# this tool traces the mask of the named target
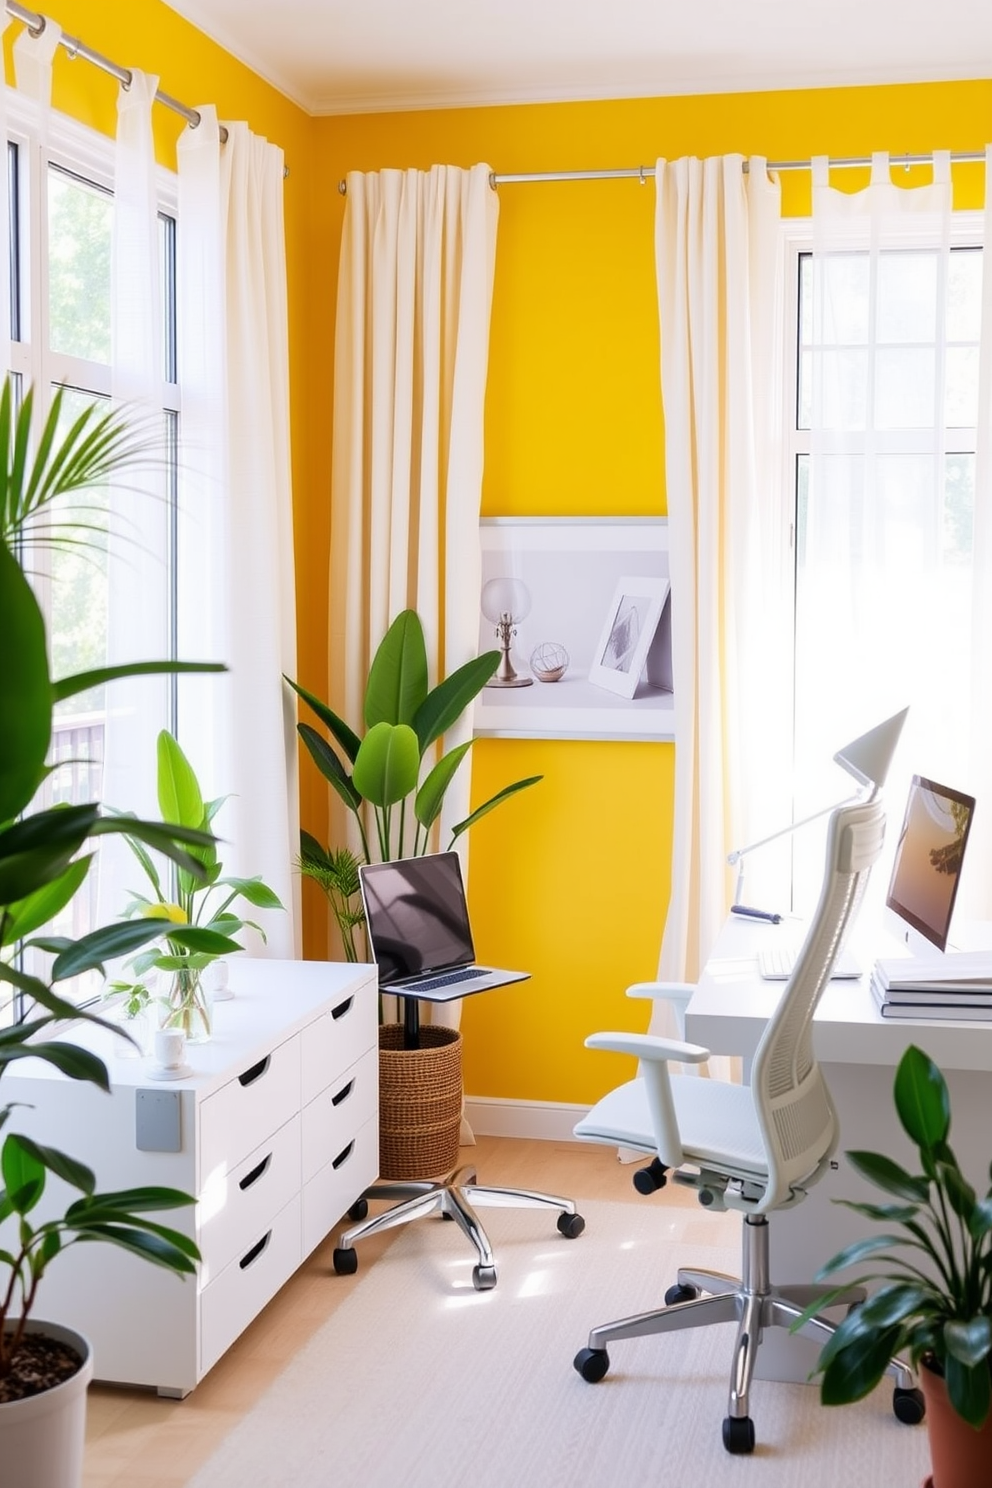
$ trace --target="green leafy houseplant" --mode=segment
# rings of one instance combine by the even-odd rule
[[[860,1151],[845,1154],[855,1169],[896,1202],[876,1204],[841,1201],[860,1215],[887,1226],[885,1233],[854,1242],[823,1266],[818,1281],[852,1265],[869,1262],[873,1268],[862,1279],[884,1283],[845,1318],[820,1355],[821,1397],[825,1404],[843,1404],[862,1398],[878,1384],[890,1359],[908,1351],[914,1366],[921,1361],[944,1377],[950,1402],[958,1416],[975,1428],[987,1419],[992,1398],[992,1189],[980,1198],[962,1173],[949,1142],[951,1116],[948,1089],[941,1071],[918,1047],[908,1047],[896,1071],[894,1099],[901,1126],[918,1148],[920,1172],[912,1174],[884,1155]],[[840,1287],[808,1309],[808,1316],[837,1297]]]
[[[180,866],[176,874],[176,898],[170,899],[162,877],[139,834],[126,838],[147,876],[154,898],[135,894],[126,914],[168,922],[164,949],[155,946],[136,955],[132,964],[139,980],[134,983],[114,982],[112,988],[139,1002],[145,989],[140,979],[153,969],[166,975],[171,985],[166,998],[165,1026],[181,1027],[189,1038],[206,1037],[211,1033],[209,1004],[201,982],[202,971],[216,958],[244,949],[234,937],[249,925],[265,939],[262,926],[235,913],[233,907],[240,899],[260,909],[283,909],[280,899],[259,877],[224,877],[215,840],[188,849],[198,865],[197,873]],[[214,818],[226,798],[205,802],[194,770],[174,737],[164,729],[157,739],[157,789],[162,820],[209,836]]]
[[[429,852],[431,831],[440,816],[448,787],[471,746],[471,740],[454,747],[430,766],[433,745],[456,721],[497,670],[501,653],[493,650],[469,661],[432,689],[429,685],[427,656],[422,624],[416,612],[408,609],[397,616],[378,647],[370,667],[364,697],[364,736],[360,736],[322,701],[290,679],[286,679],[329,732],[330,740],[307,723],[298,723],[298,731],[313,760],[355,819],[361,847],[358,855],[346,848],[326,849],[309,833],[301,833],[300,870],[323,887],[340,930],[346,958],[357,960],[356,933],[364,923],[358,892],[358,865]],[[477,821],[514,794],[537,783],[543,777],[533,775],[505,787],[452,828],[451,845]]]
[[[50,1032],[60,1020],[103,1021],[63,996],[62,983],[157,938],[164,927],[157,921],[111,923],[74,940],[44,932],[86,879],[92,860],[91,839],[125,830],[122,820],[105,815],[97,802],[32,810],[32,802],[45,776],[56,702],[122,676],[177,671],[217,671],[220,666],[157,662],[102,668],[54,681],[50,675],[44,617],[14,550],[27,542],[78,541],[85,521],[53,536],[57,501],[103,484],[112,473],[149,459],[149,444],[135,434],[125,414],[91,405],[62,433],[60,392],[56,395],[32,452],[32,394],[15,410],[9,381],[0,395],[0,1078],[18,1059],[40,1058],[68,1077],[110,1089],[106,1067],[94,1054]],[[45,1269],[70,1246],[83,1241],[112,1243],[178,1274],[193,1273],[198,1252],[191,1239],[147,1216],[194,1202],[188,1195],[165,1187],[143,1187],[100,1194],[93,1172],[62,1152],[10,1131],[0,1145],[0,1223],[5,1222],[0,1251],[0,1401],[38,1389],[19,1374],[25,1331]],[[186,872],[200,874],[200,862],[189,853],[209,850],[210,838],[204,833],[131,818],[125,828],[135,839],[168,855]],[[68,1184],[77,1195],[60,1217],[37,1218],[50,1175]],[[20,950],[35,948],[53,957],[46,977],[24,970]],[[17,1102],[0,1103],[0,1129],[7,1125]]]

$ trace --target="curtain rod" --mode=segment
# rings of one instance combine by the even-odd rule
[[[490,188],[495,189],[504,184],[514,184],[615,179],[637,179],[643,184],[655,175],[655,166],[641,166],[634,168],[501,174],[491,171],[489,178]],[[890,155],[890,164],[901,165],[907,169],[911,166],[931,163],[933,153]],[[767,161],[766,169],[770,171],[810,170],[810,159],[798,160]],[[871,157],[832,158],[829,162],[831,168],[866,168],[872,165]],[[951,152],[952,163],[984,163],[987,155],[983,152]],[[339,194],[346,195],[348,183],[343,179],[338,182]],[[742,170],[749,171],[749,161],[745,158]]]
[[[116,78],[126,89],[130,87],[132,74],[130,70],[120,66],[88,46],[80,39],[64,33],[60,36],[59,43],[66,51],[71,59],[82,58]],[[32,11],[13,0],[4,0],[5,9],[8,14],[24,23],[33,36],[40,36],[46,28],[46,19],[44,15]],[[199,112],[187,106],[160,90],[155,93],[156,101],[185,118],[189,125],[194,128],[200,124],[201,118]],[[228,135],[224,127],[220,126],[220,140],[226,142]]]

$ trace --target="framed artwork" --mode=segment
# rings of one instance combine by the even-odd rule
[[[635,695],[662,612],[670,592],[670,582],[666,576],[624,576],[618,581],[607,615],[606,622],[595,651],[589,674],[590,681],[630,700]]]
[[[674,702],[671,655],[671,601],[667,521],[662,518],[539,518],[488,518],[481,521],[482,583],[480,598],[480,650],[500,649],[502,656],[497,674],[475,701],[475,733],[481,736],[646,739],[674,738]]]

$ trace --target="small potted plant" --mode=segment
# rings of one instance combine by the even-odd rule
[[[214,838],[210,837],[208,846],[189,849],[199,865],[196,873],[179,866],[176,875],[176,898],[172,901],[149,851],[139,837],[127,837],[130,846],[147,875],[154,898],[135,893],[126,910],[127,915],[162,920],[178,928],[165,931],[165,949],[158,945],[142,952],[130,963],[139,980],[134,983],[120,982],[113,984],[127,996],[136,995],[142,978],[155,971],[164,978],[165,990],[161,995],[163,1026],[182,1028],[188,1042],[205,1042],[212,1034],[212,1000],[202,972],[220,957],[244,949],[234,937],[249,925],[265,940],[264,930],[257,922],[241,917],[232,907],[241,900],[260,909],[283,909],[280,899],[259,877],[224,877]],[[163,821],[208,834],[225,797],[205,803],[194,770],[174,737],[164,729],[157,739],[157,781],[159,806]]]
[[[949,1142],[951,1115],[948,1089],[940,1069],[918,1048],[910,1045],[901,1058],[895,1077],[894,1100],[901,1126],[919,1150],[919,1173],[910,1173],[887,1156],[860,1151],[845,1154],[855,1169],[890,1198],[884,1204],[842,1202],[867,1219],[884,1224],[887,1232],[854,1242],[823,1266],[816,1280],[824,1280],[853,1265],[868,1263],[871,1269],[861,1280],[882,1283],[865,1302],[850,1312],[820,1354],[821,1398],[826,1405],[844,1404],[864,1397],[879,1383],[891,1358],[908,1353],[923,1385],[933,1467],[932,1488],[991,1488],[992,1467],[992,1188],[981,1198],[962,1173]],[[843,1288],[837,1288],[808,1309],[808,1316],[830,1303]]]

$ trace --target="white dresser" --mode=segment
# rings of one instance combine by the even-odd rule
[[[378,1175],[377,986],[373,966],[240,958],[230,962],[233,999],[216,1005],[213,1040],[186,1049],[191,1074],[170,1083],[149,1079],[150,1061],[122,1056],[120,1040],[102,1030],[78,1024],[67,1037],[96,1051],[109,1066],[111,1093],[69,1080],[33,1059],[10,1068],[4,1078],[4,1100],[28,1103],[14,1111],[10,1125],[85,1162],[95,1171],[99,1190],[163,1184],[197,1195],[197,1206],[153,1216],[194,1236],[204,1257],[197,1278],[182,1279],[108,1244],[80,1244],[54,1261],[40,1288],[33,1316],[74,1326],[92,1341],[98,1380],[155,1386],[162,1394],[183,1395],[192,1389]],[[44,1212],[62,1212],[75,1192],[50,1176]]]

